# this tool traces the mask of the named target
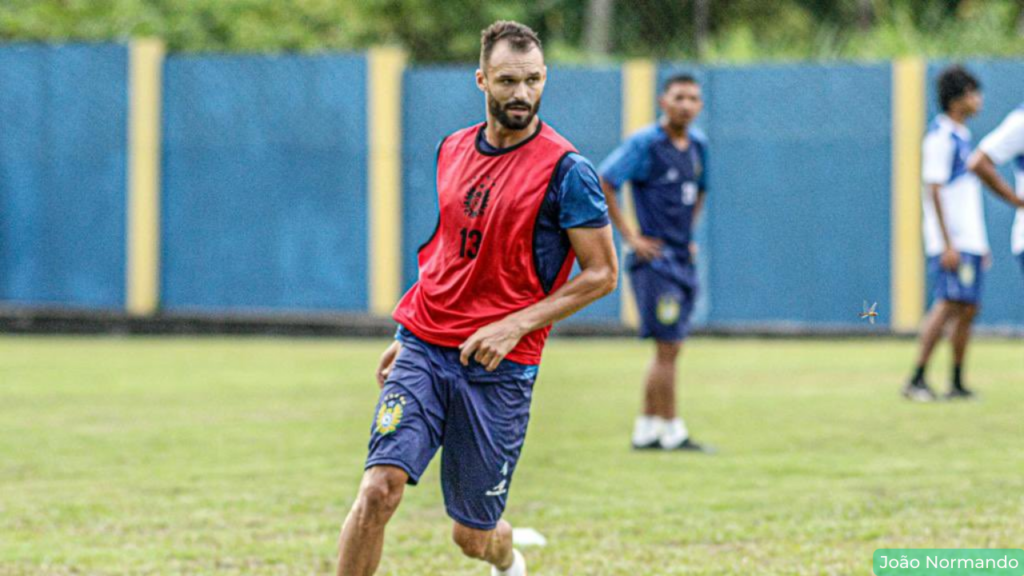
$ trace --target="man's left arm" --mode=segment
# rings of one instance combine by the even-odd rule
[[[694,207],[691,222],[691,240],[689,245],[690,257],[695,258],[699,252],[699,247],[694,239],[699,221],[699,219],[702,214],[704,207],[706,194],[702,189],[698,194]]]
[[[618,275],[618,262],[606,203],[596,171],[589,161],[576,153],[563,159],[559,172],[561,181],[558,185],[559,226],[566,234],[580,264],[581,272],[544,299],[497,322],[480,329],[460,346],[462,364],[468,364],[470,358],[474,358],[489,370],[495,369],[503,358],[513,350],[523,336],[567,317],[616,288]]]
[[[695,203],[691,220],[691,240],[689,248],[691,256],[694,259],[699,251],[699,247],[693,239],[695,236],[699,221],[704,209],[707,189],[707,149],[705,141],[700,141],[698,151],[700,163],[700,174],[698,178],[698,194]]]
[[[616,288],[618,275],[618,263],[610,224],[599,228],[575,228],[567,230],[569,239],[580,265],[581,272],[561,287],[539,302],[478,330],[460,346],[462,364],[467,365],[472,357],[489,371],[494,370],[509,352],[513,350],[523,336],[567,317],[594,301],[610,293]]]

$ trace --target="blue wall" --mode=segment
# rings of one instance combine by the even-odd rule
[[[775,66],[713,69],[708,76],[708,93],[714,95],[705,120],[710,141],[708,214],[710,255],[711,322],[724,324],[773,322],[855,324],[863,301],[889,303],[891,142],[891,69],[888,64],[868,66]]]
[[[171,56],[166,61],[164,83],[164,125],[162,303],[165,309],[293,309],[365,310],[367,306],[367,175],[366,61],[363,56],[273,57]]]
[[[1024,282],[1019,263],[1013,259],[1010,249],[1010,231],[1014,215],[1012,208],[985,188],[985,207],[988,235],[993,257],[993,265],[986,275],[982,305],[978,322],[987,325],[1024,325]],[[1012,110],[1024,102],[1024,62],[989,60],[985,61],[969,61],[964,64],[981,80],[985,100],[983,112],[967,123],[973,134],[975,147]],[[939,112],[935,82],[946,62],[930,63],[928,70],[928,114],[930,118]],[[1013,175],[1008,164],[1001,172],[1014,187]]]
[[[483,95],[476,86],[474,78],[475,66],[453,67],[415,67],[406,71],[403,101],[403,178],[404,196],[403,219],[403,287],[411,286],[417,278],[416,250],[433,232],[438,217],[434,173],[437,144],[445,135],[484,119],[485,108]],[[621,136],[621,73],[616,69],[583,69],[551,66],[542,104],[541,117],[568,139],[586,156],[596,164],[614,149]],[[619,320],[619,299],[612,294],[573,317],[577,320]]]
[[[127,49],[119,45],[75,45],[55,46],[14,44],[0,47],[0,301],[42,306],[53,305],[94,308],[121,308],[125,302],[125,215],[127,111]]]
[[[409,288],[417,279],[416,249],[429,239],[435,228],[438,216],[437,199],[435,185],[435,168],[437,145],[448,134],[482,120],[485,111],[481,93],[475,85],[474,72],[476,67],[462,66],[432,67],[423,66],[407,68],[403,80],[402,123],[402,166],[403,202],[402,225],[403,291]]]
[[[164,69],[161,304],[165,310],[311,310],[366,311],[368,304],[367,64],[364,55],[290,56],[170,56]],[[698,304],[696,322],[720,325],[770,323],[853,325],[863,300],[890,302],[891,70],[889,65],[789,65],[698,69],[683,63],[665,63],[658,68],[658,83],[677,70],[693,71],[704,86],[706,107],[698,124],[710,140],[708,208],[698,235],[704,295]],[[125,46],[12,44],[0,48],[0,301],[17,305],[123,309],[125,297],[128,57]],[[484,118],[484,99],[474,84],[474,66],[414,66],[405,71],[402,118],[403,188],[402,243],[404,288],[416,279],[415,250],[433,231],[437,215],[434,182],[435,147],[442,136]],[[541,115],[597,165],[622,141],[621,69],[552,67]],[[985,203],[995,265],[989,274],[981,322],[990,325],[1024,325],[1021,272],[1008,251],[1012,211],[989,194]],[[985,85],[986,110],[969,124],[978,141],[1024,98],[1024,61],[968,61]],[[620,296],[612,294],[576,316],[577,320],[618,321]],[[929,115],[936,113],[932,84],[943,63],[929,65]]]

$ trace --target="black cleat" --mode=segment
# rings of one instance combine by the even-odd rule
[[[634,442],[631,445],[633,450],[656,450],[661,449],[659,439],[656,438],[650,442],[643,444],[638,444]]]
[[[902,395],[907,399],[916,402],[932,402],[936,400],[936,396],[934,393],[923,380],[909,382],[902,390]]]
[[[698,443],[689,438],[688,438],[677,446],[671,448],[659,447],[663,450],[668,451],[684,451],[697,452],[707,454],[712,454],[717,453],[715,449],[709,446]]]
[[[975,398],[975,394],[972,391],[961,386],[962,387],[953,387],[945,394],[944,398],[947,400],[969,400]]]

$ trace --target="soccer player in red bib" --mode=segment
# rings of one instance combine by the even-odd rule
[[[512,528],[502,515],[525,438],[533,385],[550,326],[615,289],[618,267],[605,201],[595,169],[574,147],[537,116],[547,76],[540,41],[531,29],[515,22],[497,22],[482,32],[480,69],[476,73],[477,85],[486,96],[486,121],[446,136],[437,149],[436,179],[440,215],[434,235],[418,250],[419,279],[397,306],[393,316],[400,325],[395,341],[382,355],[377,375],[382,391],[374,412],[368,458],[358,496],[341,530],[338,575],[366,576],[374,573],[380,560],[385,526],[400,502],[406,484],[415,485],[437,451],[442,447],[441,480],[447,514],[454,520],[453,539],[465,555],[490,563],[493,575],[525,576],[525,559],[512,545]],[[574,261],[578,260],[582,272],[569,280]]]

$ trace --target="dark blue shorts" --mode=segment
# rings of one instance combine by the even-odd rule
[[[366,468],[378,465],[394,465],[409,473],[409,484],[416,484],[439,448],[443,447],[441,459],[441,481],[448,516],[465,526],[482,530],[493,529],[503,513],[513,474],[525,440],[533,387],[539,367],[504,360],[493,373],[474,361],[467,367],[461,366],[458,349],[436,346],[425,342],[403,328],[398,333],[403,346],[381,393],[372,426]]]
[[[695,305],[698,293],[698,280],[695,268],[692,264],[675,256],[663,249],[663,256],[653,261],[643,262],[632,253],[627,256],[626,263],[636,300],[640,321],[640,336],[667,342],[683,341],[689,333],[689,321]]]
[[[984,276],[983,261],[983,256],[966,253],[960,253],[960,264],[957,270],[948,270],[942,267],[938,256],[929,257],[927,263],[928,273],[933,286],[933,296],[936,301],[942,300],[967,304],[979,304],[981,296]]]
[[[1022,273],[1024,273],[1024,253],[1023,253],[1016,255],[1016,257],[1021,266]]]

